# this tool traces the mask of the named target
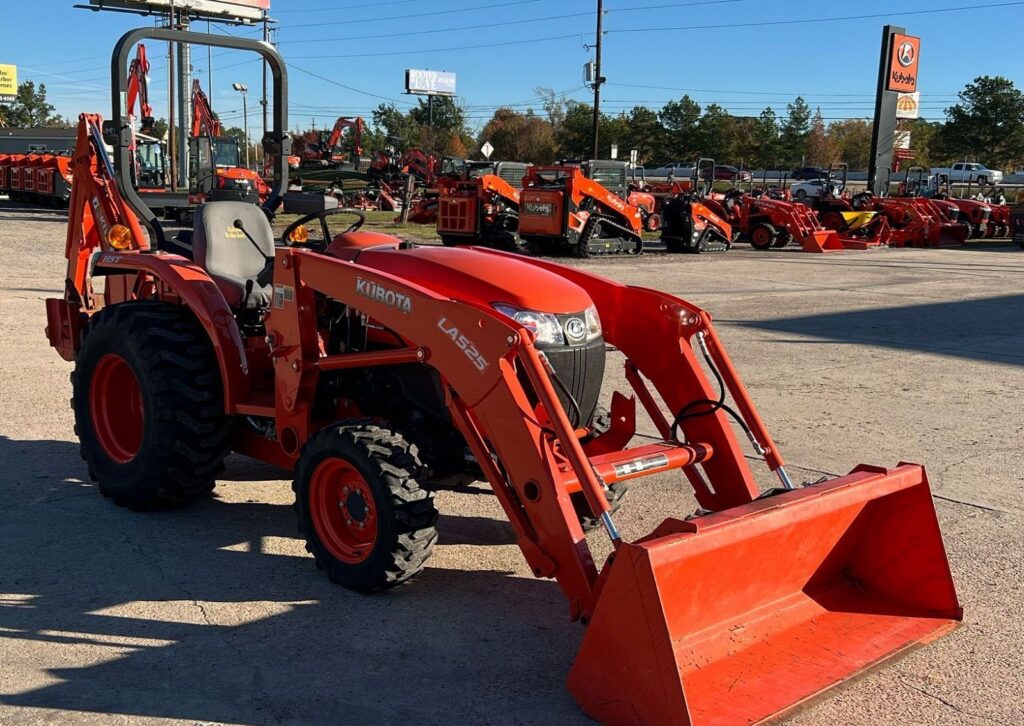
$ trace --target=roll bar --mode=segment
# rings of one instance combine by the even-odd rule
[[[266,153],[273,156],[273,186],[264,208],[274,210],[287,188],[289,170],[287,160],[291,150],[291,140],[287,132],[287,103],[288,93],[287,70],[282,56],[268,43],[257,40],[159,28],[141,28],[124,33],[116,44],[111,57],[112,111],[110,118],[115,124],[116,137],[108,140],[114,148],[114,170],[123,198],[143,223],[159,240],[163,239],[163,230],[156,216],[140,198],[133,185],[131,177],[131,151],[132,135],[125,105],[129,78],[129,56],[132,48],[139,42],[147,39],[255,52],[266,60],[273,77],[273,105],[272,126],[263,137],[262,144]]]

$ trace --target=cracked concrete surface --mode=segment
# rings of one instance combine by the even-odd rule
[[[566,623],[566,602],[554,583],[532,579],[494,498],[481,487],[439,494],[441,542],[426,571],[409,586],[376,598],[355,595],[326,583],[297,539],[286,473],[233,455],[215,496],[183,511],[136,514],[115,507],[89,485],[72,431],[67,364],[45,345],[43,299],[61,292],[64,225],[53,213],[9,213],[0,224],[0,572],[0,723],[397,723],[586,724],[562,685],[581,637],[580,626]],[[965,249],[881,251],[818,257],[796,253],[756,253],[740,248],[720,257],[665,257],[574,263],[629,283],[656,286],[710,309],[726,346],[797,477],[810,480],[864,463],[919,462],[929,466],[936,506],[965,615],[963,628],[831,692],[789,719],[793,724],[1024,724],[1024,623],[1024,465],[1022,461],[1024,366],[1024,253],[1011,246],[987,245]],[[670,476],[636,482],[618,521],[628,539],[648,532],[666,515],[692,511],[692,497]],[[608,387],[622,381],[615,368]]]

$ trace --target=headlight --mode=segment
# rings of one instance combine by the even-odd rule
[[[560,324],[556,316],[552,314],[516,308],[512,306],[503,304],[496,304],[492,306],[499,312],[511,318],[533,333],[538,343],[549,344],[565,344],[565,338]]]
[[[585,319],[587,330],[587,342],[594,340],[602,334],[601,322],[597,310],[595,306],[592,306],[585,311]]]
[[[496,310],[518,322],[533,333],[538,343],[553,345],[563,345],[567,343],[574,346],[590,342],[600,337],[602,333],[601,323],[596,307],[592,306],[582,313],[567,315],[559,315],[524,309],[501,303],[493,305]]]

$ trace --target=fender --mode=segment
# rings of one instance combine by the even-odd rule
[[[99,255],[93,272],[94,276],[136,272],[147,272],[169,287],[195,315],[208,335],[216,355],[223,385],[224,409],[227,414],[234,414],[238,403],[246,401],[249,393],[248,367],[244,344],[232,312],[219,288],[206,271],[183,257],[171,254],[143,254],[136,252],[120,252],[108,251]]]

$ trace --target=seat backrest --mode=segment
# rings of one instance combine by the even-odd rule
[[[215,201],[203,204],[196,210],[192,240],[194,261],[211,275],[231,282],[244,289],[247,280],[254,280],[266,265],[266,257],[274,256],[274,240],[271,226],[261,208],[249,203],[229,201]],[[258,250],[240,229],[235,226],[237,220],[241,220],[244,229],[257,244]]]

